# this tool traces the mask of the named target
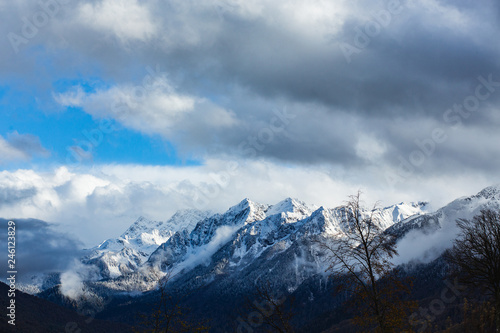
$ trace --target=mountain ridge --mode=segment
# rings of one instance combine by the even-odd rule
[[[246,198],[222,213],[215,213],[207,211],[187,210],[177,212],[167,221],[152,221],[140,216],[117,238],[109,239],[90,249],[82,256],[81,261],[87,267],[95,267],[98,276],[84,281],[85,288],[107,294],[122,292],[143,292],[154,289],[158,281],[170,273],[176,273],[175,284],[183,288],[193,284],[192,278],[201,283],[210,283],[221,277],[232,280],[256,274],[277,284],[290,278],[286,287],[292,290],[306,280],[317,274],[322,274],[326,267],[318,259],[320,255],[313,241],[319,237],[345,236],[350,231],[349,216],[344,205],[332,208],[307,204],[297,199],[288,197],[273,205],[259,203]],[[415,233],[424,240],[427,234],[450,232],[452,238],[454,221],[458,218],[470,218],[485,207],[500,208],[500,185],[488,187],[473,195],[456,199],[435,211],[428,211],[428,202],[402,202],[373,210],[369,209],[361,213],[366,216],[373,214],[377,225],[380,229],[397,236],[399,242],[407,241],[408,234]],[[52,274],[50,283],[38,283],[50,289],[59,280]],[[282,272],[277,274],[276,267],[281,267]],[[418,247],[425,246],[426,241],[422,241]],[[44,289],[38,286],[35,291]]]

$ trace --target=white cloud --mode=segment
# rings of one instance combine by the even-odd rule
[[[387,150],[386,144],[383,142],[381,142],[374,137],[365,134],[359,135],[358,141],[355,148],[356,150],[356,154],[360,157],[370,161],[375,161],[380,159]]]
[[[154,36],[156,32],[156,28],[147,5],[141,4],[136,0],[103,0],[95,4],[87,3],[81,4],[78,9],[79,14],[78,18],[81,24],[85,25],[92,29],[114,35],[123,42],[131,40],[146,40]]]
[[[141,215],[156,220],[166,220],[179,209],[190,208],[208,209],[222,212],[246,197],[258,202],[273,204],[287,197],[296,197],[308,203],[330,207],[341,205],[349,195],[360,189],[364,191],[367,205],[381,199],[381,205],[388,205],[404,201],[430,200],[436,209],[460,196],[473,194],[492,183],[490,179],[480,179],[472,176],[459,179],[455,176],[412,180],[404,187],[394,189],[378,182],[374,174],[368,173],[361,174],[357,169],[341,177],[333,176],[327,167],[293,167],[271,162],[259,161],[250,162],[225,160],[208,160],[205,165],[181,167],[167,166],[113,165],[95,166],[86,172],[73,172],[64,167],[46,172],[37,172],[30,170],[4,171],[0,173],[0,186],[3,193],[13,193],[4,199],[6,204],[0,203],[0,217],[37,218],[58,224],[61,230],[75,234],[88,246],[94,246],[107,238],[116,237]],[[237,167],[228,168],[232,162],[238,162]]]
[[[58,103],[63,106],[68,107],[81,107],[83,104],[86,96],[85,93],[81,87],[77,86],[72,90],[68,91],[63,94],[57,94],[53,93],[53,96],[57,103]]]
[[[60,278],[61,282],[60,286],[60,290],[63,295],[73,300],[77,300],[82,296],[87,294],[85,286],[84,281],[92,280],[97,278],[99,270],[95,266],[83,265],[80,261],[75,259],[70,267],[65,271],[61,274]]]
[[[211,129],[216,129],[229,127],[237,123],[232,112],[219,107],[206,99],[177,93],[164,74],[153,77],[148,74],[140,85],[123,84],[106,89],[88,93],[84,93],[82,88],[78,86],[64,93],[53,94],[56,102],[65,107],[82,107],[84,111],[98,118],[113,118],[126,127],[140,131],[148,135],[155,133],[171,139],[180,133],[194,134],[200,127]]]
[[[17,160],[27,160],[29,157],[26,153],[20,150],[15,148],[8,143],[1,135],[0,138],[0,156],[2,156],[0,160],[0,164],[3,164],[10,161]]]
[[[7,134],[7,140],[0,135],[0,165],[15,161],[25,161],[29,160],[36,155],[46,157],[51,154],[42,146],[38,137],[30,134],[20,134],[16,131]]]
[[[445,250],[453,245],[453,240],[457,237],[458,231],[454,223],[446,223],[444,227],[434,232],[428,233],[417,230],[411,231],[402,238],[397,244],[397,248],[399,255],[392,260],[397,265],[413,261],[427,263],[439,257]]]

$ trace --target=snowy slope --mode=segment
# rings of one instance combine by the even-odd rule
[[[152,221],[145,218],[141,217],[130,226],[122,235],[115,239],[108,239],[95,248],[90,249],[88,254],[81,260],[86,264],[91,264],[96,265],[100,270],[102,278],[115,278],[127,273],[131,273],[138,269],[161,244],[166,242],[174,233],[180,230],[192,230],[196,223],[210,215],[212,213],[195,210],[184,210],[176,213],[167,222],[157,221]]]
[[[223,214],[215,214],[200,221],[190,234],[187,230],[178,231],[154,251],[139,271],[144,275],[144,280],[151,280],[150,275],[157,275],[159,271],[172,273],[181,281],[195,273],[198,281],[210,281],[218,274],[229,274],[247,269],[266,257],[269,264],[269,250],[275,257],[300,243],[307,243],[312,235],[332,235],[338,233],[349,232],[345,208],[327,209],[307,204],[296,199],[288,198],[272,206],[253,202],[246,198]],[[424,204],[400,204],[376,210],[374,214],[382,229],[414,215],[423,213]],[[133,282],[142,280],[135,273],[121,277],[117,285],[106,281],[106,286],[115,290],[131,290]],[[295,261],[287,264],[303,275],[304,271]],[[316,269],[309,273],[315,273],[325,269],[317,265]],[[151,284],[143,284],[142,287],[147,286],[151,288]],[[285,266],[286,259],[279,264]],[[291,276],[295,276],[295,273],[287,272]],[[366,216],[372,212],[363,212]],[[307,266],[311,263],[303,262]],[[302,252],[310,249],[301,249]]]
[[[245,224],[223,245],[206,260],[184,272],[172,282],[174,287],[186,290],[211,284],[213,289],[223,292],[228,289],[243,293],[251,291],[256,281],[262,280],[288,291],[293,291],[306,280],[314,276],[321,277],[324,273],[327,264],[322,260],[318,245],[313,241],[319,236],[341,235],[349,230],[348,215],[344,207],[332,209],[310,206],[293,199],[287,199],[269,208],[266,218]],[[410,204],[403,203],[374,211],[374,215],[380,218],[379,225],[393,225],[415,214],[423,214],[422,208],[425,204]],[[173,269],[183,263],[172,263]],[[368,210],[362,214],[371,214]]]
[[[460,198],[455,200],[434,212],[416,216],[400,222],[389,228],[387,231],[397,235],[400,238],[412,230],[426,230],[426,232],[431,233],[441,229],[451,230],[454,229],[456,220],[460,218],[465,219],[469,219],[478,214],[483,209],[500,209],[500,185],[495,185],[484,189],[475,195]]]
[[[224,214],[215,214],[200,221],[190,234],[185,230],[178,232],[166,242],[162,244],[148,259],[148,265],[158,267],[163,270],[167,268],[173,268],[173,265],[188,261],[193,261],[194,257],[198,257],[202,254],[207,257],[215,252],[220,244],[222,238],[231,236],[234,231],[248,223],[264,219],[269,206],[252,202],[248,199],[245,199],[238,204],[232,207]],[[220,235],[221,231],[226,235]],[[219,229],[220,233],[216,234]],[[210,243],[216,238],[212,244]]]
[[[232,288],[239,290],[250,288],[256,281],[264,279],[287,290],[294,290],[307,279],[321,277],[326,266],[315,240],[319,237],[341,237],[351,231],[350,213],[345,207],[329,208],[309,205],[296,199],[288,198],[273,205],[261,204],[245,199],[222,214],[196,211],[181,211],[165,222],[157,222],[141,218],[134,222],[119,238],[107,240],[92,250],[81,262],[97,266],[102,280],[87,283],[97,292],[136,291],[146,291],[154,288],[158,280],[168,272],[176,276],[170,281],[178,288],[185,290],[211,284],[214,290]],[[407,240],[412,233],[418,233],[420,238],[411,239],[406,245],[411,254],[425,245],[434,243],[447,246],[438,233],[447,234],[457,218],[469,218],[475,215],[482,209],[487,207],[500,209],[500,186],[492,186],[470,197],[460,198],[434,212],[427,212],[427,203],[402,203],[378,209],[361,212],[364,216],[373,214],[379,228],[395,235],[401,240]],[[452,232],[447,239],[453,238]]]
[[[399,239],[398,244],[398,249],[400,256],[396,258],[394,262],[398,264],[409,262],[415,260],[418,262],[429,262],[438,257],[448,248],[450,248],[459,231],[456,225],[457,219],[470,219],[479,214],[482,209],[489,209],[500,210],[500,186],[497,185],[486,188],[475,195],[470,196],[457,199],[434,212],[409,218],[387,229],[387,232],[396,235]]]

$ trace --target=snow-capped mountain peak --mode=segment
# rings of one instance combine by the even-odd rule
[[[227,221],[234,217],[234,223],[230,222],[229,224],[235,225],[240,224],[244,224],[251,223],[255,221],[264,219],[266,216],[266,212],[270,206],[254,202],[247,198],[246,198],[236,205],[229,208],[227,212],[221,215],[222,220]]]
[[[245,198],[237,204],[233,206],[228,209],[228,212],[233,212],[237,213],[251,206],[253,203],[249,198]]]
[[[189,232],[194,229],[197,223],[214,214],[212,211],[202,211],[194,209],[186,209],[178,211],[165,223],[171,231],[179,231],[185,229]]]
[[[402,201],[401,203],[386,207],[378,210],[375,216],[379,225],[382,229],[386,229],[390,227],[395,224],[405,220],[410,217],[417,215],[423,214],[425,213],[425,209],[428,203],[424,202],[420,202],[416,203],[412,202],[408,203]]]
[[[95,248],[90,249],[90,253],[85,256],[83,260],[85,263],[94,264],[101,268],[102,276],[115,278],[127,273],[135,271],[141,265],[146,262],[150,255],[162,244],[166,243],[173,235],[182,230],[190,232],[198,222],[213,214],[209,211],[202,211],[191,209],[178,211],[167,222],[159,221],[153,221],[141,216],[119,237],[115,239],[108,239]]]
[[[190,285],[194,283],[206,283],[216,280],[216,276],[230,276],[239,281],[251,275],[254,280],[262,275],[272,280],[287,276],[290,286],[297,286],[311,276],[325,271],[318,259],[314,242],[317,237],[342,237],[352,231],[352,212],[343,205],[335,208],[317,207],[293,198],[287,198],[273,205],[261,204],[246,198],[224,212],[215,214],[190,210],[177,212],[166,222],[151,221],[143,217],[134,222],[120,238],[107,240],[82,262],[98,266],[104,279],[102,284],[115,290],[147,290],[153,286],[156,275],[170,270],[179,274],[175,283]],[[372,216],[380,230],[396,235],[401,240],[411,230],[425,230],[434,232],[446,224],[453,224],[457,218],[469,218],[485,207],[500,207],[500,186],[493,186],[483,190],[474,196],[458,199],[437,211],[429,213],[427,202],[403,202],[382,208],[362,210],[361,214],[365,217]],[[141,281],[151,281],[144,285]],[[281,273],[272,273],[278,269]]]
[[[303,207],[307,207],[307,205],[303,202],[297,199],[291,198],[289,197],[270,207],[270,208],[267,212],[267,216],[283,213],[290,212],[294,212],[294,211]]]
[[[484,189],[478,193],[475,197],[481,197],[485,199],[500,199],[500,184],[496,184],[498,185],[491,186]]]
[[[318,207],[314,205],[309,205],[297,199],[291,198],[289,197],[270,207],[266,212],[267,216],[279,215],[286,220],[287,223],[297,222],[312,214]]]
[[[119,237],[125,239],[131,239],[139,237],[143,233],[147,233],[151,232],[155,229],[159,229],[164,222],[153,221],[141,216]]]

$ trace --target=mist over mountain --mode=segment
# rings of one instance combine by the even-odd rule
[[[116,320],[133,325],[138,323],[129,316],[154,304],[159,282],[168,277],[167,287],[174,293],[185,293],[190,296],[183,300],[192,310],[194,316],[214,316],[216,323],[213,332],[229,331],[229,326],[220,324],[229,320],[232,307],[241,307],[242,298],[252,294],[257,284],[266,283],[278,292],[300,298],[302,310],[307,313],[321,304],[330,307],[338,307],[342,302],[338,296],[330,299],[324,295],[331,294],[335,281],[330,280],[326,271],[329,263],[317,242],[321,237],[341,237],[351,232],[349,212],[344,206],[329,208],[307,204],[297,199],[287,198],[273,205],[257,203],[246,198],[223,213],[195,210],[178,211],[168,221],[153,221],[140,217],[124,232],[116,238],[106,240],[92,248],[81,251],[77,259],[61,270],[30,272],[19,288],[71,308],[82,306],[99,308],[98,318]],[[441,256],[451,245],[457,233],[455,221],[460,218],[471,218],[485,208],[500,209],[500,186],[491,186],[474,195],[460,198],[434,211],[428,210],[429,204],[425,202],[403,202],[385,207],[378,207],[361,212],[363,216],[372,215],[378,228],[396,237],[399,254],[392,261],[408,274],[436,274],[433,279],[438,279],[444,266]],[[301,315],[301,325],[312,325]],[[330,318],[324,329],[337,319]],[[221,311],[229,311],[227,316],[221,315]],[[18,224],[28,223],[20,220]],[[120,308],[125,312],[116,312]]]

